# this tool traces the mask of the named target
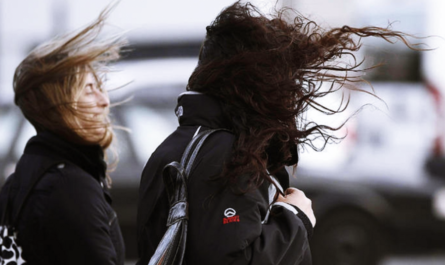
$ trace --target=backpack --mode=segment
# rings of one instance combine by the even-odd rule
[[[155,253],[150,260],[149,265],[181,265],[183,262],[186,246],[188,213],[187,190],[187,181],[195,159],[200,149],[208,137],[212,134],[218,131],[229,131],[224,129],[214,129],[201,132],[192,139],[187,146],[182,156],[180,163],[175,161],[166,165],[163,170],[163,179],[170,204],[170,209],[167,221],[167,230],[157,247]]]
[[[18,177],[13,175],[21,173],[18,172],[14,173],[8,177],[8,181],[5,186],[8,185],[7,190],[4,187],[1,192],[2,193],[6,192],[6,194],[1,194],[6,196],[6,201],[2,203],[0,227],[0,265],[22,265],[27,263],[22,256],[22,249],[17,240],[17,226],[21,211],[22,211],[27,200],[31,192],[35,186],[47,171],[51,168],[59,164],[63,163],[63,161],[58,161],[56,162],[48,160],[44,160],[40,168],[35,174],[36,178],[33,178],[30,185],[25,190],[24,196],[15,198],[14,199],[18,200],[18,210],[15,216],[13,217],[11,205],[12,203],[10,194],[14,179]]]

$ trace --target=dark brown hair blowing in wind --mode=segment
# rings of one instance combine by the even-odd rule
[[[286,165],[293,165],[297,162],[296,155],[297,148],[305,144],[316,150],[322,150],[328,141],[340,139],[333,133],[343,126],[334,128],[328,126],[306,121],[303,114],[309,109],[313,108],[328,115],[341,113],[348,107],[349,96],[345,97],[336,109],[332,109],[316,101],[333,93],[354,90],[366,91],[358,88],[357,84],[363,82],[361,75],[366,69],[361,68],[363,61],[358,61],[353,54],[361,48],[361,38],[376,37],[391,43],[401,41],[411,49],[418,49],[406,39],[409,35],[386,28],[372,27],[355,28],[348,26],[339,28],[325,29],[291,9],[283,9],[272,15],[263,15],[253,4],[237,2],[222,11],[207,29],[207,35],[201,49],[198,65],[190,77],[188,89],[216,97],[223,102],[228,119],[232,121],[232,129],[236,136],[231,160],[227,162],[223,174],[228,184],[239,184],[239,176],[249,174],[249,187],[259,186],[264,180],[270,180],[268,172],[272,173]],[[324,139],[324,145],[317,147],[313,141],[318,138]],[[285,14],[289,11],[297,16],[292,20],[286,19]]]

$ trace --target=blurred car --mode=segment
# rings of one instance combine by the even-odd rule
[[[431,178],[420,170],[419,182],[405,182],[402,176],[396,179],[397,172],[388,165],[385,170],[380,170],[379,153],[375,152],[377,146],[383,154],[398,146],[379,146],[365,139],[377,139],[366,134],[380,133],[380,141],[386,139],[381,124],[376,125],[372,123],[372,118],[363,115],[364,119],[354,121],[356,138],[350,145],[350,150],[343,150],[343,164],[338,158],[340,152],[327,152],[328,159],[323,160],[315,156],[311,163],[308,154],[302,153],[302,158],[295,177],[291,179],[291,184],[303,190],[312,199],[317,223],[311,243],[315,265],[339,264],[348,265],[366,265],[376,264],[384,255],[394,253],[402,254],[423,253],[434,251],[442,251],[445,244],[445,193],[443,180]],[[111,175],[113,182],[112,194],[114,208],[118,214],[127,250],[126,257],[133,260],[137,258],[136,233],[136,215],[139,180],[144,165],[154,150],[178,125],[174,110],[177,95],[185,90],[187,79],[196,64],[196,58],[122,62],[118,67],[124,69],[111,79],[116,81],[115,87],[134,79],[128,86],[109,93],[113,103],[122,102],[112,108],[112,114],[115,124],[128,128],[130,132],[123,130],[116,130],[118,141],[119,163],[117,169]],[[32,126],[25,121],[17,107],[3,104],[0,108],[0,179],[0,186],[12,171],[28,139],[34,132]],[[372,157],[367,156],[366,148],[375,153]],[[335,167],[331,167],[325,161],[335,161]],[[413,156],[411,161],[417,161],[418,157]],[[123,101],[133,96],[129,103]],[[376,126],[382,130],[371,130]],[[402,131],[409,127],[402,127]],[[399,171],[404,174],[405,170]]]
[[[373,87],[376,93],[383,101],[362,93],[353,95],[351,106],[352,111],[369,102],[373,105],[366,106],[350,120],[347,126],[348,136],[341,145],[330,146],[319,154],[304,153],[295,178],[291,179],[293,185],[304,190],[312,200],[318,221],[312,243],[315,264],[375,264],[385,255],[406,255],[444,253],[445,240],[444,181],[426,172],[425,165],[434,146],[437,116],[432,96],[423,83],[374,82]]]
[[[303,190],[312,201],[317,223],[311,243],[314,264],[377,264],[384,257],[389,255],[444,254],[445,238],[444,206],[443,181],[432,181],[414,187],[395,182],[391,183],[360,179],[356,180],[338,179],[338,174],[355,174],[351,172],[333,172],[329,174],[320,174],[302,169],[297,171],[297,177],[291,180],[292,185]],[[364,172],[354,172],[358,175]],[[437,206],[442,207],[439,212]]]

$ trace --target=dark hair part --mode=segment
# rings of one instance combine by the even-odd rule
[[[225,112],[231,121],[236,138],[231,159],[226,164],[222,175],[227,183],[237,186],[240,182],[240,176],[249,175],[249,188],[257,187],[266,180],[271,181],[269,174],[281,169],[286,165],[296,165],[297,146],[307,145],[316,150],[322,150],[329,141],[342,139],[332,133],[344,125],[335,128],[328,126],[306,121],[303,115],[308,109],[312,108],[329,115],[343,112],[348,107],[349,95],[343,99],[338,109],[332,109],[317,102],[317,100],[335,92],[343,92],[344,88],[372,93],[357,88],[356,84],[364,81],[360,75],[367,69],[360,68],[364,61],[357,61],[353,53],[360,49],[362,37],[377,37],[393,43],[399,40],[412,49],[417,49],[405,39],[410,35],[384,28],[374,27],[355,28],[347,26],[339,28],[325,29],[289,8],[283,9],[270,16],[265,16],[250,3],[243,4],[238,1],[222,11],[207,29],[207,35],[200,52],[198,65],[189,79],[188,90],[201,92],[218,98],[226,108]],[[296,15],[294,21],[286,19],[284,13],[292,10]],[[323,147],[318,147],[312,142],[317,138],[321,138],[325,141]],[[349,57],[351,62],[341,63],[336,59]]]

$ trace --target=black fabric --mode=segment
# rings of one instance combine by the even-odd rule
[[[102,148],[98,145],[78,145],[69,143],[56,135],[49,132],[41,132],[36,136],[31,138],[26,145],[24,153],[27,154],[32,154],[46,156],[55,159],[63,159],[69,161],[82,169],[98,180],[104,179],[107,166],[104,160],[104,154]]]
[[[223,186],[223,179],[214,177],[220,175],[224,164],[230,157],[235,136],[228,132],[219,132],[208,138],[197,157],[191,172],[188,183],[189,215],[185,264],[293,264],[310,265],[311,259],[306,229],[302,220],[292,212],[280,206],[273,206],[267,223],[262,224],[269,210],[269,183],[265,183],[256,190],[240,195],[228,189],[219,192]],[[176,111],[180,116],[180,126],[154,152],[147,163],[142,174],[139,193],[138,216],[138,249],[140,257],[138,265],[147,264],[166,230],[169,204],[162,179],[162,171],[165,165],[173,161],[179,161],[186,146],[198,129],[203,130],[210,128],[230,128],[230,124],[224,114],[222,106],[213,98],[200,94],[180,96]],[[283,188],[289,187],[289,177],[286,171],[280,171],[276,176]]]
[[[203,126],[209,128],[222,128],[231,129],[229,118],[225,116],[224,110],[224,105],[216,99],[212,97],[207,97],[203,100],[204,95],[199,95],[193,94],[189,95],[185,94],[185,95],[179,97],[177,106],[175,110],[178,117],[178,109],[181,108],[182,109],[181,114],[178,118],[181,126]]]
[[[64,160],[66,162],[49,170],[41,179],[32,191],[22,211],[17,226],[19,243],[23,246],[23,256],[29,265],[52,264],[124,264],[124,244],[116,215],[111,206],[111,197],[104,183],[106,167],[101,146],[84,146],[71,144],[48,132],[43,132],[30,139],[26,146],[24,154],[18,162],[15,173],[10,177],[0,193],[0,208],[4,208],[6,200],[10,197],[13,213],[17,211],[19,202],[27,188],[36,176],[35,175],[41,165],[50,161]],[[10,185],[12,189],[8,195],[6,191]]]
[[[305,226],[308,236],[308,238],[311,238],[313,234],[313,226],[310,220],[306,214],[298,207],[294,205],[292,205],[297,211],[298,212],[297,215],[302,221]]]

